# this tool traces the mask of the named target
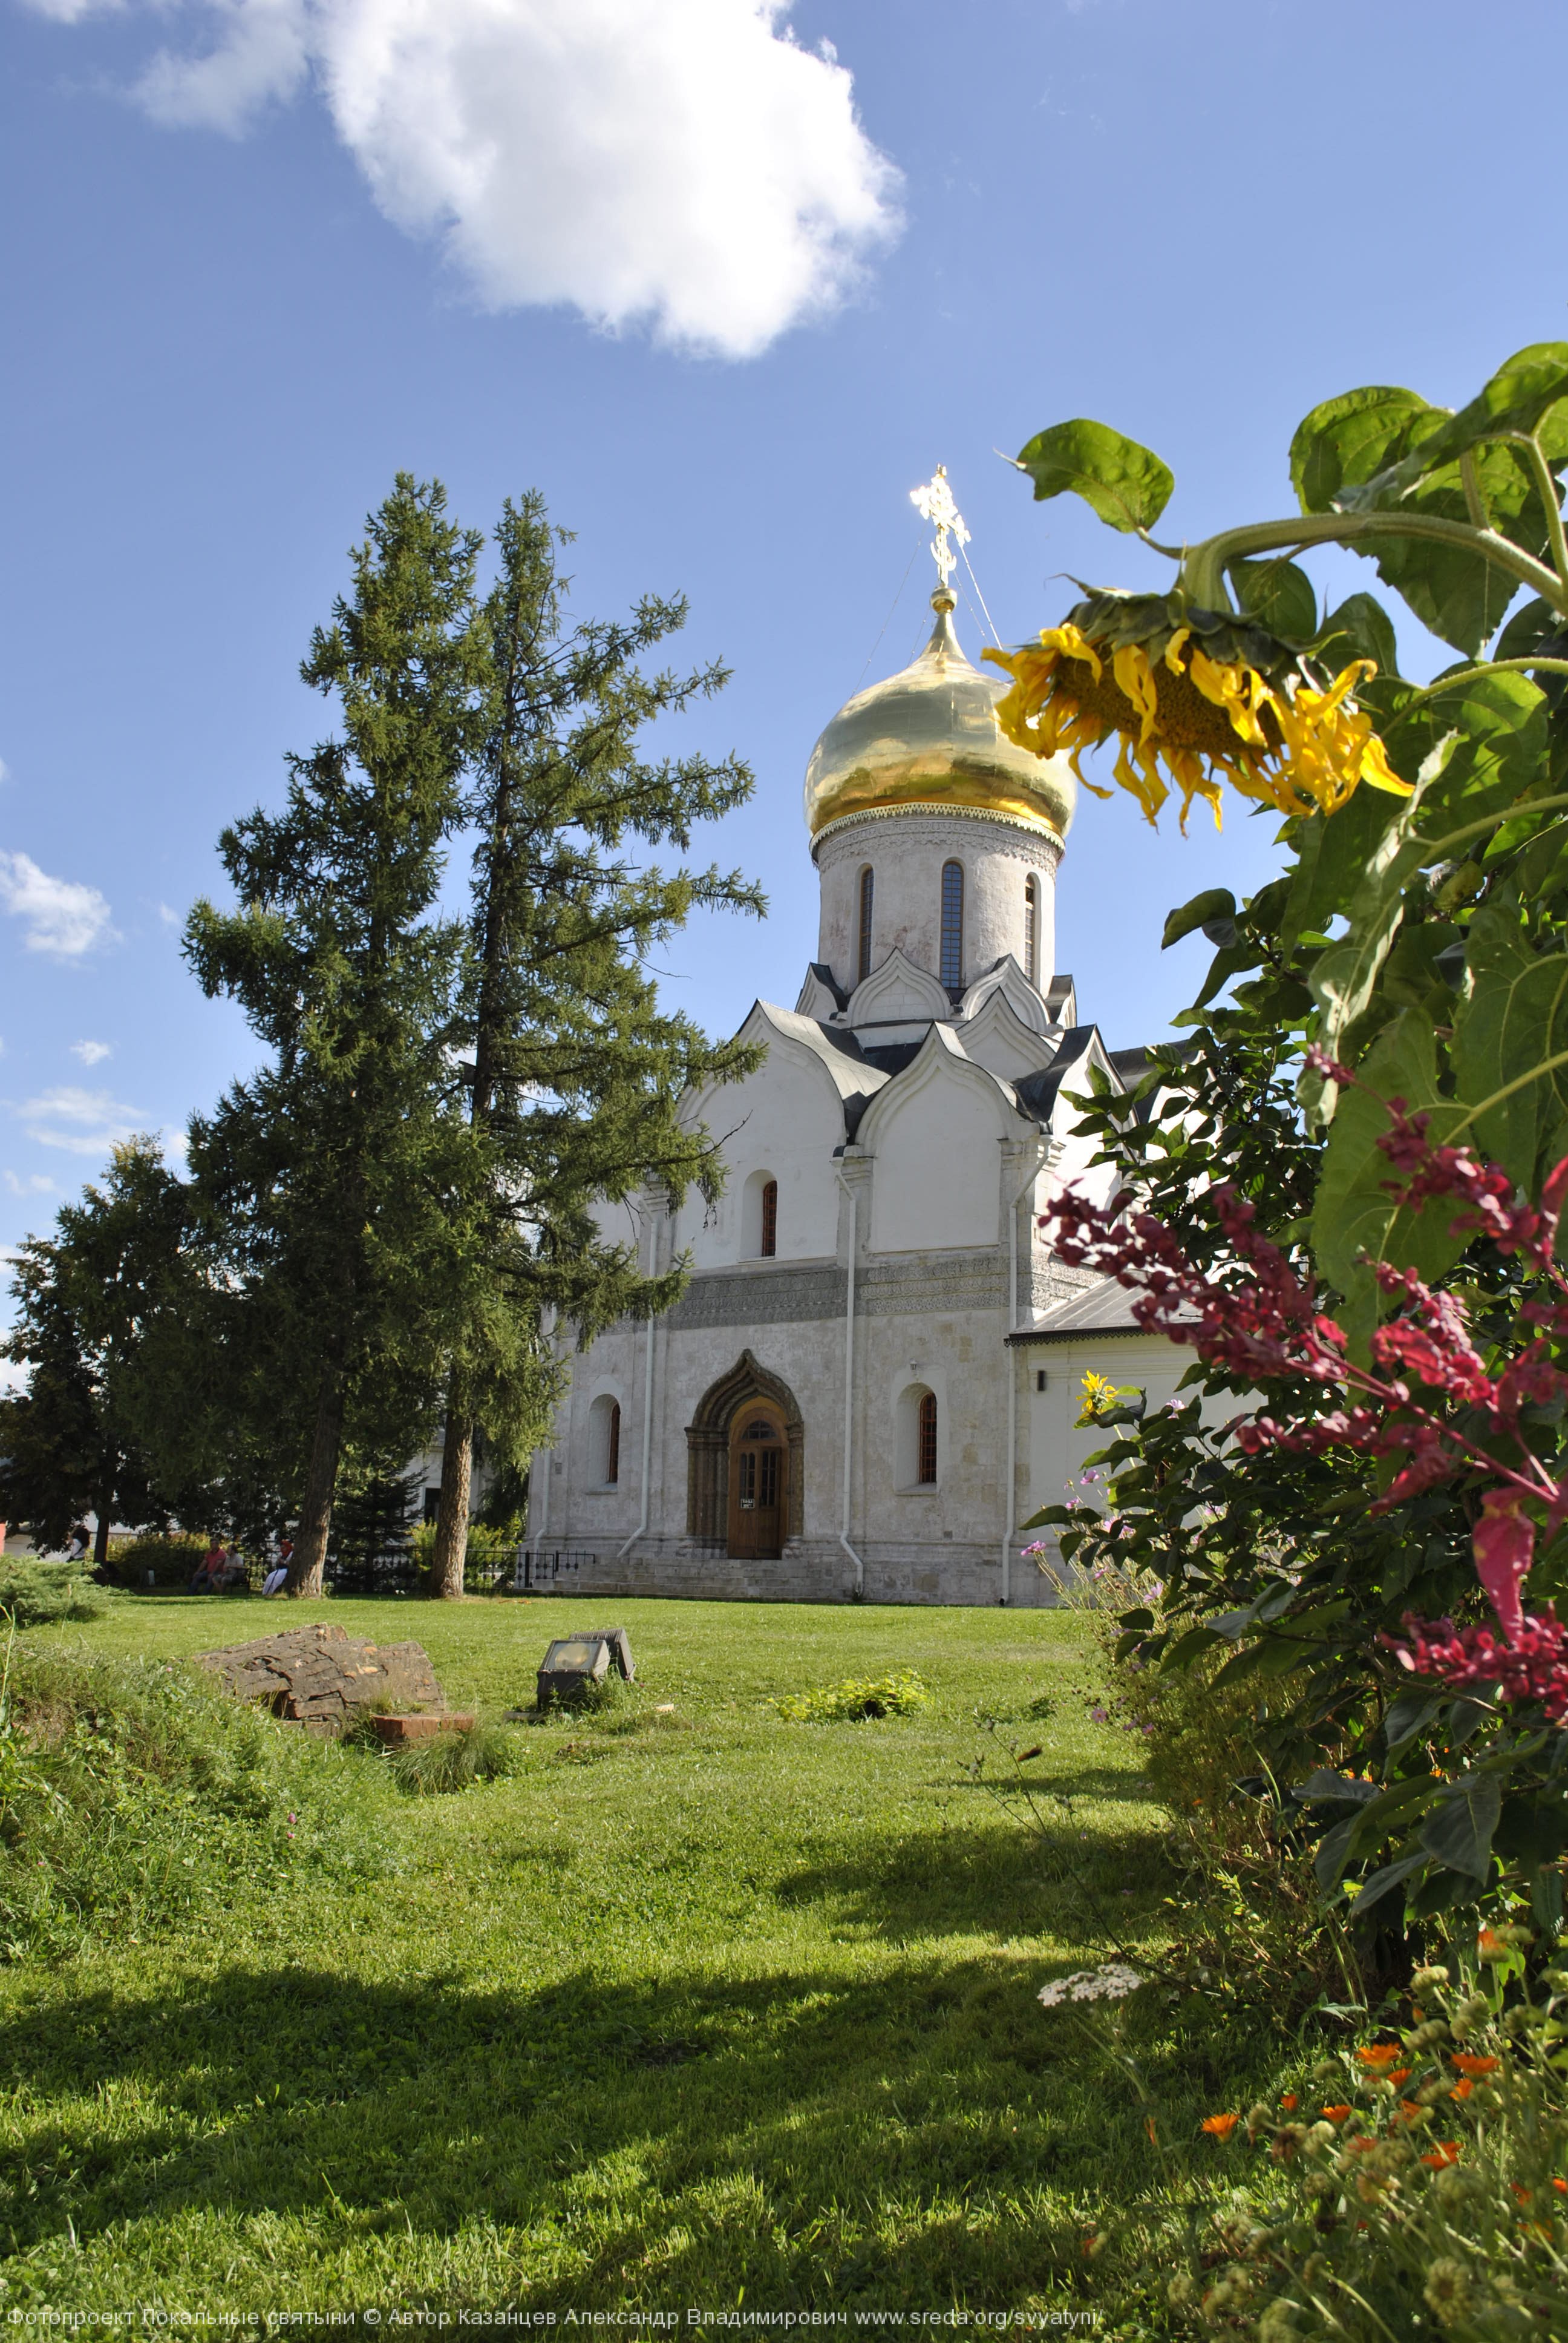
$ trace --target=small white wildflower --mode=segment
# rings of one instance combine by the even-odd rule
[[[1128,1965],[1114,1962],[1096,1970],[1079,1971],[1051,1982],[1040,1990],[1038,1997],[1043,2007],[1060,2006],[1065,2001],[1084,2002],[1123,1999],[1146,1981]]]

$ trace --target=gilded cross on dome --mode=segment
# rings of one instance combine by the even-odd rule
[[[969,543],[970,535],[957,508],[944,466],[938,467],[931,481],[910,492],[911,501],[923,517],[934,525],[935,532],[931,551],[944,589],[958,562],[949,538],[955,538],[960,546]]]

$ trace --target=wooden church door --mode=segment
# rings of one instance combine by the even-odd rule
[[[779,1558],[788,1533],[787,1443],[781,1418],[769,1402],[748,1402],[737,1414],[731,1436],[729,1484],[729,1553],[732,1558]]]

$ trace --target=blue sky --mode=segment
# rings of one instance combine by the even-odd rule
[[[970,528],[975,573],[1006,639],[1059,618],[1079,578],[1136,585],[1164,568],[1069,499],[1040,508],[996,456],[1061,417],[1097,415],[1159,448],[1178,475],[1168,537],[1291,509],[1284,454],[1294,422],[1323,396],[1380,379],[1457,403],[1515,347],[1568,331],[1557,237],[1563,16],[1543,0],[1498,0],[1484,20],[1455,0],[1214,0],[1200,15],[1161,0],[814,0],[769,22],[733,0],[0,0],[8,357],[0,385],[9,468],[0,646],[0,1247],[45,1224],[125,1128],[178,1130],[251,1055],[236,1012],[204,1001],[179,960],[179,924],[196,895],[216,888],[219,827],[281,787],[283,751],[319,738],[327,710],[297,682],[297,659],[346,575],[345,550],[398,468],[443,478],[460,517],[487,525],[506,494],[537,484],[578,538],[576,607],[608,616],[647,588],[690,595],[689,657],[726,656],[736,680],[685,736],[749,758],[758,795],[700,849],[762,875],[773,907],[767,924],[699,923],[667,956],[672,994],[711,1027],[731,1030],[757,993],[791,1004],[817,931],[799,785],[816,732],[858,685],[904,662],[924,636],[931,568],[907,492],[945,461]],[[1163,912],[1205,885],[1256,886],[1272,866],[1271,826],[1233,809],[1225,832],[1150,833],[1125,799],[1084,802],[1060,875],[1058,956],[1113,1048],[1157,1037],[1193,989],[1203,946],[1158,951]],[[1373,579],[1347,556],[1318,569],[1332,591]]]

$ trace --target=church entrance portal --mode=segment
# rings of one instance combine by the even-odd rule
[[[707,1552],[744,1560],[779,1559],[788,1540],[801,1535],[804,1512],[803,1422],[792,1391],[748,1351],[704,1394],[688,1428],[688,1536]]]
[[[729,1454],[728,1547],[730,1557],[739,1559],[777,1559],[788,1534],[787,1435],[777,1409],[754,1401],[740,1409],[734,1419]]]

